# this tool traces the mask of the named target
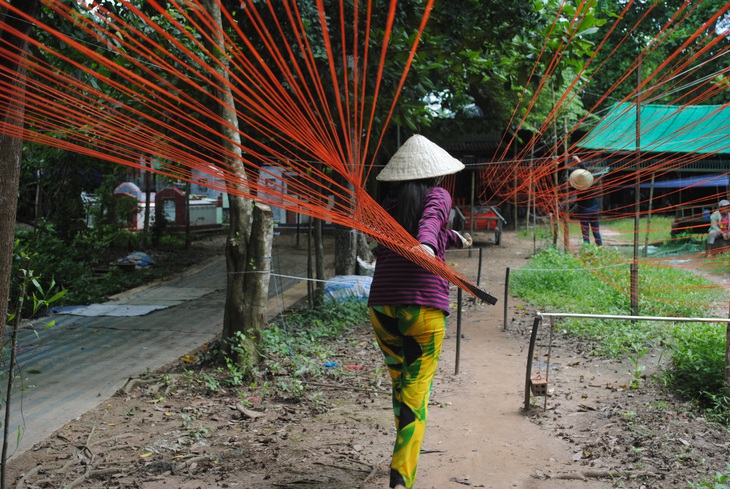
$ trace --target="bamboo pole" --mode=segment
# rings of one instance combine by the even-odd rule
[[[650,232],[650,228],[653,206],[653,201],[655,178],[655,173],[652,171],[650,190],[649,200],[648,205],[648,210],[644,249],[643,256],[646,257],[648,256],[649,237]]]

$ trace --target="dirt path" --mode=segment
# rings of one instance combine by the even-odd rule
[[[533,249],[531,240],[519,240],[514,233],[505,233],[501,247],[485,247],[482,286],[501,299],[497,306],[471,304],[464,313],[463,336],[459,360],[459,374],[455,375],[455,317],[450,320],[449,331],[433,392],[429,423],[416,487],[436,489],[466,487],[540,489],[565,488],[684,488],[688,480],[706,480],[706,475],[724,469],[725,456],[714,457],[712,447],[730,446],[727,430],[701,418],[693,419],[683,414],[688,407],[647,380],[658,368],[663,352],[651,352],[640,360],[644,373],[640,389],[630,389],[637,365],[592,357],[591,347],[557,332],[551,341],[547,324],[541,325],[533,367],[545,375],[549,350],[549,398],[533,397],[530,413],[523,411],[527,352],[534,315],[520,302],[510,297],[506,332],[503,318],[505,270],[508,266],[514,272],[525,264]],[[473,259],[460,258],[455,265],[465,273],[478,267]],[[388,486],[384,476],[367,489]],[[611,232],[606,232],[608,246],[612,243]],[[570,244],[580,245],[579,235]]]
[[[580,464],[573,461],[575,447],[554,437],[552,433],[529,419],[523,411],[525,371],[528,335],[516,336],[501,332],[502,320],[490,316],[493,312],[484,310],[481,319],[475,319],[466,326],[458,377],[449,375],[453,370],[452,344],[447,349],[442,367],[442,376],[435,386],[435,403],[446,407],[433,409],[425,447],[441,450],[437,455],[424,455],[420,480],[436,488],[459,487],[454,481],[467,480],[473,487],[500,488],[516,487],[523,488],[537,487],[588,488],[609,487],[597,482],[556,480],[550,481],[536,479],[542,474],[553,475],[582,470]]]
[[[508,315],[510,331],[503,331],[503,299],[506,268],[516,269],[524,265],[532,250],[532,243],[520,242],[513,233],[504,233],[500,247],[486,245],[484,250],[481,285],[501,300],[497,305],[473,304],[463,316],[461,349],[459,359],[459,373],[455,376],[456,350],[456,314],[451,316],[438,375],[434,386],[428,427],[419,469],[417,487],[438,489],[466,487],[503,488],[603,488],[611,485],[593,480],[548,479],[544,476],[579,472],[584,468],[575,459],[574,446],[554,436],[550,430],[533,422],[523,411],[525,375],[529,334],[523,325],[515,329],[515,324],[531,322],[531,316],[522,314],[518,303],[511,301]],[[455,258],[458,270],[471,276],[478,266],[476,252],[472,258]],[[382,477],[366,488],[387,488],[387,479]]]
[[[700,480],[725,467],[730,438],[726,430],[687,413],[691,410],[645,378],[638,389],[631,389],[632,365],[593,357],[591,347],[543,326],[537,342],[535,369],[549,375],[549,398],[533,397],[530,411],[523,411],[527,351],[534,313],[510,298],[507,331],[503,323],[505,269],[519,270],[532,252],[532,240],[519,240],[514,233],[503,233],[501,246],[484,245],[481,285],[501,300],[495,307],[477,303],[464,295],[458,371],[456,375],[457,314],[452,314],[431,401],[430,417],[416,484],[417,489],[461,489],[467,487],[533,489],[684,488],[687,480]],[[325,378],[308,386],[308,398],[287,395],[296,378],[284,372],[264,384],[231,388],[216,384],[216,368],[180,361],[144,379],[137,387],[105,400],[8,464],[9,479],[18,489],[36,487],[72,487],[118,489],[278,488],[303,489],[385,489],[393,434],[387,377],[369,325],[364,323],[332,345],[332,358],[339,365]],[[478,252],[449,254],[449,263],[469,278],[477,277]],[[641,362],[655,365],[662,354],[649,353]]]

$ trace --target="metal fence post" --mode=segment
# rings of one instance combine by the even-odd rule
[[[508,266],[506,269],[505,285],[504,300],[504,307],[503,330],[505,331],[507,330],[508,314],[508,307],[509,289],[509,285],[510,269]]]
[[[482,262],[483,248],[479,247],[478,267],[478,271],[476,283],[477,287],[481,286],[480,285],[480,283],[482,268]]]
[[[458,287],[457,292],[457,331],[456,348],[455,371],[455,375],[458,375],[459,371],[460,355],[461,341],[462,319],[462,289]]]
[[[532,363],[538,329],[542,319],[542,317],[538,315],[534,319],[528,352],[526,373],[525,388],[524,409],[528,410],[530,406],[531,373],[532,369]]]

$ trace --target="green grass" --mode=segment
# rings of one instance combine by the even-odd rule
[[[607,220],[600,221],[601,227],[609,229],[617,234],[617,236],[612,236],[612,239],[628,243],[632,243],[634,238],[635,223],[633,218],[623,218],[625,219]],[[671,240],[671,223],[673,218],[664,216],[652,216],[649,225],[649,243],[654,243]],[[648,217],[641,217],[639,223],[639,241],[642,246],[646,239]]]
[[[711,273],[722,276],[724,274],[730,269],[730,253],[723,253],[704,260],[702,266]]]
[[[694,400],[713,416],[724,421],[730,419],[730,401],[723,392],[723,372],[725,344],[725,324],[720,324],[566,318],[560,321],[560,328],[587,341],[591,346],[594,354],[617,358],[637,359],[652,348],[666,349],[670,362],[661,380],[686,398]],[[533,257],[525,268],[512,271],[510,285],[510,293],[527,301],[538,308],[555,312],[613,315],[630,315],[630,262],[618,252],[607,247],[584,246],[577,255],[567,254],[551,248]],[[711,317],[713,305],[727,303],[727,295],[721,287],[693,273],[648,261],[639,261],[639,306],[641,316]]]
[[[604,219],[600,220],[600,226],[602,230],[611,230],[611,240],[620,244],[629,244],[633,243],[634,237],[634,228],[635,224],[633,218],[624,218],[622,219],[608,220]],[[671,240],[671,224],[672,218],[664,216],[652,216],[649,229],[649,243],[654,244]],[[541,240],[552,239],[552,233],[550,227],[544,224],[537,227],[537,238]],[[647,217],[641,217],[639,224],[639,241],[642,247],[646,239],[647,225]],[[581,230],[579,221],[575,220],[570,220],[568,230],[570,237],[577,237],[581,236]],[[517,234],[522,238],[532,238],[532,228],[526,229],[522,226]],[[560,229],[561,235],[558,240],[562,241],[562,223]]]
[[[307,400],[315,404],[315,398],[319,395],[317,389],[308,389],[306,385],[308,380],[324,379],[351,380],[350,375],[340,364],[344,359],[357,356],[355,349],[362,351],[367,346],[351,344],[344,333],[360,327],[369,327],[369,312],[365,301],[349,300],[345,301],[328,301],[314,308],[304,306],[286,311],[261,330],[261,339],[257,346],[264,360],[254,368],[250,375],[244,374],[222,347],[221,341],[214,341],[206,347],[200,355],[191,359],[191,366],[213,366],[215,375],[203,376],[188,368],[190,380],[213,391],[226,387],[233,387],[244,397],[254,391],[258,396],[292,400]],[[377,348],[373,337],[370,348]],[[364,382],[372,379],[360,376]]]
[[[633,243],[634,237],[634,229],[635,223],[633,218],[612,219],[614,220],[601,219],[599,223],[601,230],[611,230],[611,240],[627,244]],[[652,216],[649,225],[649,243],[659,243],[665,241],[671,240],[671,226],[672,218],[664,216]],[[639,241],[642,246],[646,238],[648,218],[643,216],[639,222]],[[580,224],[577,219],[572,219],[569,223],[569,236],[581,236],[581,231]],[[546,226],[538,227],[538,233],[542,232],[543,235],[550,235],[550,229]],[[522,232],[521,236],[531,236],[531,230]]]
[[[712,476],[710,480],[695,484],[696,483],[690,483],[689,486],[690,489],[726,489],[730,488],[730,464],[727,464],[724,472],[717,472]]]

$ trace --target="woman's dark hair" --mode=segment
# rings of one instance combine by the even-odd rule
[[[412,236],[416,236],[418,229],[418,224],[422,214],[424,199],[428,191],[436,185],[436,179],[425,179],[419,180],[404,181],[395,188],[397,205],[396,218],[397,222],[407,230]]]

